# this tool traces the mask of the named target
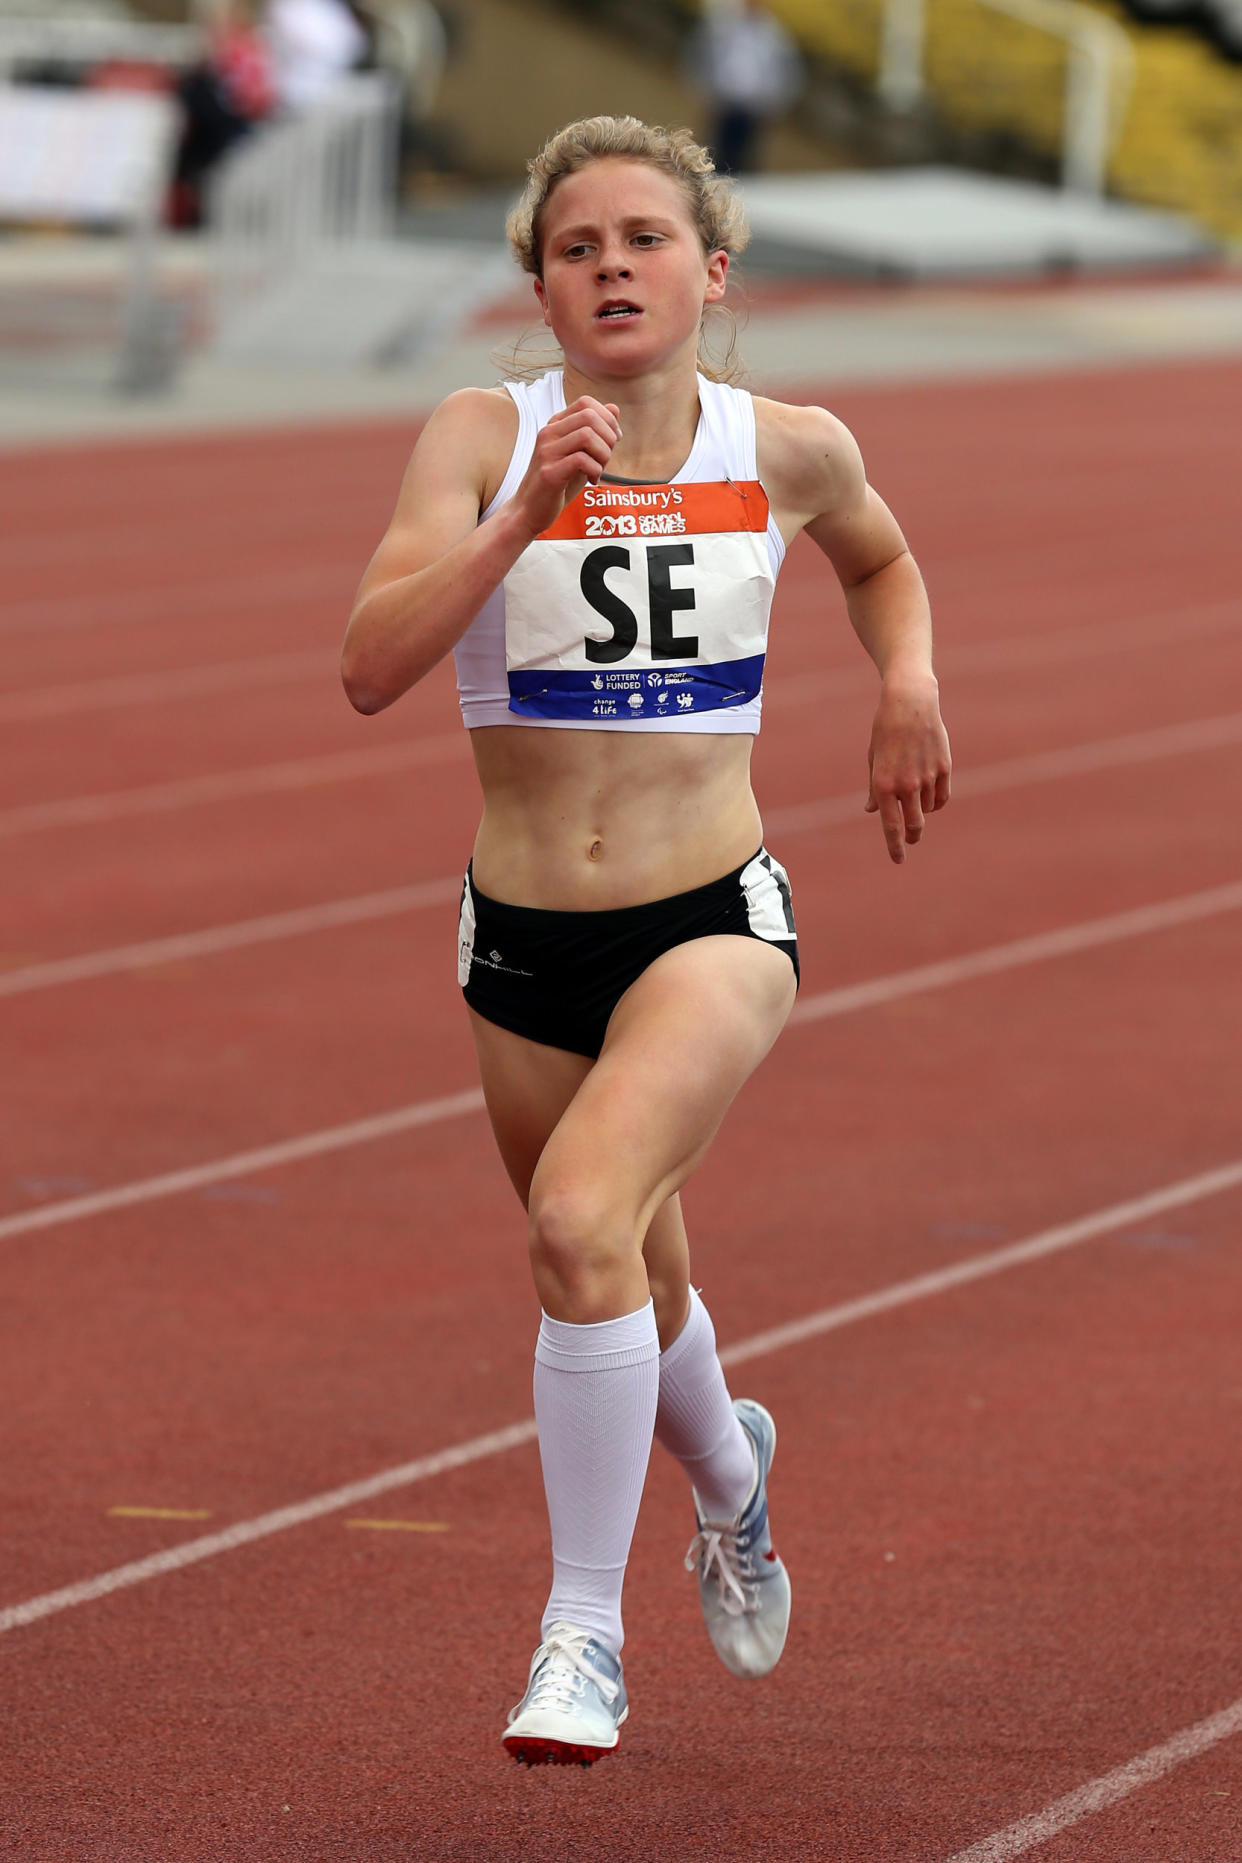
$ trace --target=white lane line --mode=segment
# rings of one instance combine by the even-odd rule
[[[334,676],[340,653],[335,649],[294,650],[287,653],[0,693],[0,721],[44,718],[118,706],[152,703],[263,684]],[[1190,636],[1236,630],[1242,623],[1242,605],[1232,600],[1006,640],[993,639],[940,646],[937,658],[945,671],[960,675],[1074,661],[1113,651],[1132,651],[1174,640],[1183,645]],[[875,673],[866,661],[855,664],[772,676],[765,689],[768,700],[779,705],[818,702],[827,696],[875,687]]]
[[[480,1089],[470,1089],[363,1119],[169,1173],[42,1206],[0,1220],[0,1240],[178,1194],[388,1137],[400,1132],[483,1111],[484,1100]]]
[[[799,1000],[792,1011],[790,1023],[841,1015],[919,993],[1149,934],[1242,909],[1242,881],[1212,889],[1031,936]]]
[[[1113,1771],[1058,1799],[1041,1811],[956,1854],[948,1863],[1004,1863],[1038,1846],[1079,1821],[1105,1809],[1242,1732],[1242,1699],[1216,1714],[1181,1731]]]
[[[1242,881],[1224,887],[984,949],[955,959],[889,975],[810,998],[795,1005],[790,1024],[836,1017],[912,995],[1199,920],[1242,908]],[[415,1126],[480,1110],[483,1102],[478,1092],[464,1092],[441,1099],[416,1103],[374,1117],[177,1172],[41,1206],[0,1219],[0,1240],[191,1189],[385,1136]]]
[[[535,1422],[531,1419],[391,1469],[173,1547],[17,1605],[0,1610],[0,1632],[8,1631],[181,1569],[370,1500],[393,1489],[418,1482],[520,1446],[536,1439]]]
[[[250,613],[313,603],[335,606],[356,587],[361,572],[359,560],[303,563],[294,568],[210,579],[200,576],[192,581],[99,594],[21,600],[0,604],[0,635],[38,629],[92,627],[155,619],[183,621],[195,614],[215,614],[225,607]]]
[[[200,957],[349,924],[368,922],[439,904],[460,894],[461,878],[450,877],[204,929],[0,971],[0,998]],[[1242,740],[1242,714],[1122,738],[1028,756],[980,767],[958,785],[967,794],[986,793],[1086,769],[1117,766],[1134,759],[1134,747],[1154,740],[1174,748],[1150,754],[1167,754]],[[772,810],[764,817],[768,836],[793,834],[851,821],[865,822],[860,792]],[[403,765],[404,748],[398,745],[375,753],[367,774]],[[434,761],[436,738],[410,749],[410,762],[420,761],[420,748]],[[291,771],[288,787],[298,787],[297,766],[275,766]]]
[[[467,735],[459,731],[432,737],[211,774],[127,790],[90,794],[0,811],[0,837],[156,813],[168,813],[195,806],[348,781],[468,758],[470,753]]]
[[[942,645],[937,648],[937,665],[943,674],[959,677],[1075,662],[1102,654],[1140,650],[1172,641],[1182,644],[1194,636],[1236,631],[1242,627],[1242,604],[1235,599],[1092,625],[1021,636]],[[765,703],[771,699],[778,707],[817,702],[843,691],[875,688],[875,672],[866,661],[851,669],[808,670],[765,682]]]
[[[788,1347],[873,1316],[1006,1271],[1078,1245],[1087,1240],[1141,1222],[1196,1201],[1242,1186],[1242,1161],[1235,1162],[1043,1232],[1030,1238],[921,1275],[898,1285],[769,1330],[719,1352],[722,1363],[733,1364]]]
[[[21,968],[0,973],[0,998],[114,974],[141,970],[341,926],[362,923],[456,901],[461,895],[462,879],[435,880],[206,929]]]
[[[190,1541],[91,1578],[0,1610],[1,1633],[180,1569],[377,1496],[535,1440],[535,1422],[528,1420]],[[893,1286],[734,1343],[720,1354],[724,1363],[735,1364],[924,1299],[1115,1230],[1157,1212],[1180,1207],[1242,1184],[1242,1160],[1040,1233],[1014,1245]]]
[[[1154,729],[1001,760],[961,772],[953,777],[954,800],[975,797],[1105,769],[1122,767],[1242,743],[1242,711],[1159,727]],[[862,789],[849,796],[831,797],[764,811],[765,834],[771,837],[814,829],[864,817]]]
[[[120,791],[94,793],[0,810],[0,837],[158,813],[264,793],[295,790],[466,758],[470,753],[467,733],[456,731],[406,743],[373,747],[215,773]],[[958,797],[984,794],[1085,772],[1203,751],[1242,742],[1242,711],[1169,725],[979,766],[954,779]],[[819,799],[765,812],[768,833],[791,833],[863,817],[861,789],[848,795]]]
[[[269,689],[275,683],[292,683],[312,679],[328,679],[339,664],[339,649],[300,650],[149,673],[102,677],[95,680],[64,683],[0,694],[0,721],[11,722],[77,714],[85,711],[159,702],[245,688]]]

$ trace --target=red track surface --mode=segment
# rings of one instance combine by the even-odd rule
[[[772,1507],[796,1592],[789,1652],[770,1682],[740,1685],[714,1664],[679,1557],[693,1527],[679,1471],[654,1460],[627,1590],[629,1720],[617,1755],[589,1773],[517,1770],[498,1745],[536,1634],[548,1563],[536,1451],[528,1444],[4,1632],[0,1846],[19,1863],[650,1857],[940,1863],[1242,1698],[1239,1188],[750,1360],[731,1379],[772,1405],[782,1430]],[[348,593],[386,518],[411,435],[394,427],[8,457],[0,462],[5,774],[0,820],[10,887],[0,965],[21,968],[456,874],[476,807],[443,672],[378,721],[351,716],[331,673]],[[932,582],[961,796],[900,874],[862,814],[770,833],[797,890],[805,996],[1239,880],[1241,741],[1129,753],[1094,773],[969,782],[1005,760],[1234,713],[1239,704],[1239,368],[1196,366],[838,397]],[[518,1213],[477,1114],[1,1241],[0,1396],[6,1418],[2,1609],[526,1418],[535,1314]],[[700,1279],[726,1344],[1239,1160],[1238,911],[789,1028],[688,1197]],[[3,996],[4,1214],[60,1202],[471,1087],[473,1060],[453,981],[453,904]],[[857,648],[811,552],[795,550],[780,589],[757,785],[775,824],[799,803],[860,793],[870,702]],[[1234,1737],[1036,1848],[1045,1863],[1240,1863],[1242,1780]],[[101,820],[4,828],[7,811],[428,739],[422,764],[209,800],[100,806]],[[118,1505],[203,1510],[205,1521],[114,1516]],[[349,1527],[353,1518],[440,1523],[437,1533]],[[184,669],[226,665],[212,690],[185,693]],[[97,682],[164,674],[145,698]]]

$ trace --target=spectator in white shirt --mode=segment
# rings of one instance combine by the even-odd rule
[[[367,35],[346,0],[267,0],[263,23],[272,54],[280,105],[287,112],[300,112],[320,101],[343,76],[362,62],[370,49]]]

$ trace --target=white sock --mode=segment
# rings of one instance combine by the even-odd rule
[[[706,1519],[717,1522],[731,1520],[746,1503],[755,1481],[755,1460],[751,1441],[734,1412],[719,1359],[712,1320],[696,1290],[690,1289],[690,1313],[682,1332],[660,1357],[658,1405],[655,1428],[656,1439],[681,1462],[691,1480]]]
[[[659,1340],[651,1301],[637,1312],[598,1324],[576,1325],[543,1316],[535,1355],[534,1392],[536,1422],[552,1537],[553,1585],[543,1619],[544,1635],[554,1622],[565,1621],[591,1632],[616,1655],[622,1648],[621,1590],[650,1454],[659,1380]]]

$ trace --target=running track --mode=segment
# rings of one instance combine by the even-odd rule
[[[618,1755],[589,1774],[519,1773],[497,1745],[537,1629],[547,1554],[528,1399],[534,1309],[517,1210],[488,1145],[452,971],[454,899],[477,801],[444,670],[379,720],[355,719],[336,690],[333,660],[351,588],[388,512],[411,434],[392,426],[8,456],[1,460],[5,896],[0,952],[4,1116],[0,1384],[4,1415],[0,1853],[21,1863],[526,1859],[829,1859],[831,1863],[1238,1863],[1242,1856],[1242,1542],[1237,1448],[1242,1422],[1238,957],[1242,894],[1238,367],[1214,364],[838,396],[933,585],[958,796],[901,873],[860,808],[871,681],[811,551],[794,550],[780,589],[757,779],[771,844],[793,870],[805,962],[800,1010],[687,1197],[700,1279],[743,1388],[772,1405],[782,1430],[772,1500],[797,1611],[786,1660],[767,1684],[740,1685],[714,1665],[679,1558],[693,1530],[678,1471],[654,1460],[626,1598],[631,1716]]]

